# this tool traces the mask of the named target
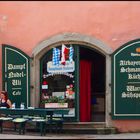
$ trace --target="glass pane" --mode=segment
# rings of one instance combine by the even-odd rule
[[[51,104],[50,107],[59,108],[66,107],[70,108],[70,111],[68,115],[64,115],[66,116],[70,116],[75,117],[75,72],[75,61],[73,56],[74,54],[74,47],[71,45],[63,45],[52,49],[49,51],[42,57],[41,62],[42,66],[41,68],[42,72],[41,79],[41,103],[45,105],[44,106],[45,108],[49,108],[49,104],[47,103],[58,103],[56,104]]]

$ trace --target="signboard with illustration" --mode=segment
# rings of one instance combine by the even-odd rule
[[[113,53],[112,58],[112,118],[115,119],[139,119],[140,117],[140,39],[139,39],[132,41],[125,44]]]
[[[2,66],[3,70],[3,90],[5,90],[8,92],[8,96],[11,101],[11,102],[16,104],[16,107],[20,107],[20,104],[23,103],[25,104],[25,107],[30,106],[30,89],[29,87],[30,83],[29,79],[30,75],[30,69],[29,58],[25,53],[18,49],[14,47],[8,45],[4,45],[2,46],[3,62]]]

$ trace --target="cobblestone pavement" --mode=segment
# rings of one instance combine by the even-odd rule
[[[27,133],[24,135],[13,134],[3,133],[4,134],[0,134],[0,139],[140,139],[140,133],[130,133],[114,134],[101,135],[89,134],[46,134],[46,136],[40,136],[39,133]]]

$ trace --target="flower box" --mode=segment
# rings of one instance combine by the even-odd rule
[[[45,108],[67,108],[68,107],[68,103],[45,103]]]

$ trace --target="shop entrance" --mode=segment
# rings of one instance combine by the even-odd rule
[[[70,112],[66,119],[70,120],[84,122],[105,122],[105,72],[105,56],[96,50],[84,45],[72,44],[64,44],[51,49],[44,54],[40,60],[41,75],[40,84],[40,102],[41,106],[48,107],[48,103],[52,103],[56,103],[56,101],[54,102],[54,97],[57,98],[57,104],[60,100],[67,104],[67,106],[70,110]],[[63,47],[68,50],[69,54],[66,58],[65,65],[61,64],[63,62],[59,59],[63,57]],[[72,63],[70,60],[70,48],[73,48],[73,58]],[[68,89],[72,89],[72,93],[69,95],[67,95]],[[56,56],[56,49],[60,55]],[[59,58],[57,62],[56,59],[59,56]],[[54,63],[58,62],[58,65]]]
[[[92,49],[93,50],[80,46],[79,49],[79,55],[80,53],[79,62],[79,68],[80,76],[79,80],[80,86],[80,101],[79,105],[80,109],[80,121],[83,122],[105,122],[105,72],[105,56],[104,56],[100,53]]]
[[[68,80],[68,78],[61,78],[69,81],[63,82],[66,84],[59,90],[63,90],[62,92],[63,94],[66,89],[67,85],[71,84],[71,82],[75,82],[73,84],[73,89],[75,92],[74,106],[72,110],[67,118],[68,118],[70,122],[73,121],[80,122],[80,108],[79,110],[80,105],[79,101],[80,97],[79,92],[80,88],[79,87],[79,66],[80,60],[85,59],[89,59],[86,57],[89,57],[93,64],[92,66],[93,68],[92,72],[91,89],[91,99],[90,103],[91,107],[91,112],[90,116],[91,118],[89,122],[102,122],[106,124],[108,125],[106,126],[111,126],[110,114],[109,114],[111,110],[111,89],[110,85],[111,81],[111,74],[110,76],[111,70],[111,60],[110,56],[113,52],[113,50],[108,46],[102,42],[101,41],[89,36],[76,33],[67,33],[63,34],[59,34],[48,39],[42,42],[34,49],[32,54],[33,58],[33,65],[31,68],[31,79],[34,88],[31,91],[31,96],[32,94],[33,98],[31,101],[31,105],[34,106],[38,107],[40,103],[41,88],[47,87],[48,86],[41,86],[42,82],[43,76],[47,76],[46,73],[44,75],[43,71],[45,71],[46,64],[43,58],[44,56],[44,58],[48,56],[48,61],[52,60],[52,56],[48,55],[49,51],[51,51],[50,54],[52,54],[52,49],[60,46],[61,49],[61,43],[63,42],[68,48],[70,47],[68,44],[72,45],[74,49],[74,55],[73,59],[75,64],[75,67],[74,72],[70,72],[69,76],[72,75],[74,79]],[[51,88],[49,93],[55,92],[60,92],[57,87],[51,92]],[[55,75],[57,76],[53,79],[60,82],[60,76]],[[35,97],[33,93],[39,93]],[[51,79],[51,75],[47,75],[50,76]],[[48,88],[51,87],[49,85]]]

